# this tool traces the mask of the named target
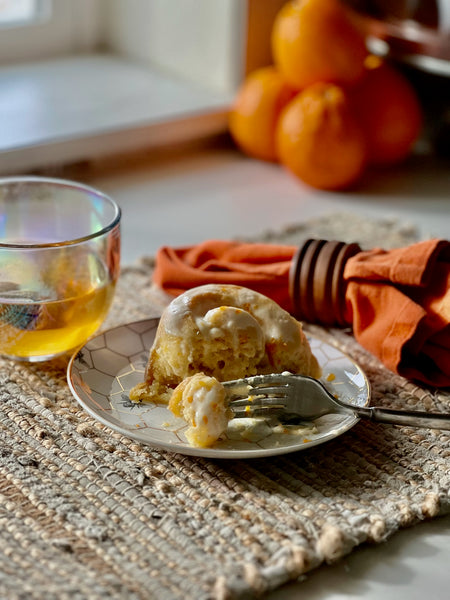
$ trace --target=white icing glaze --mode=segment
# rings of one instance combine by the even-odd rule
[[[218,386],[200,386],[194,390],[192,397],[192,402],[189,407],[189,422],[199,424],[207,424],[208,432],[212,438],[218,438],[226,428],[228,423],[227,413],[223,410],[219,412],[216,407],[223,404],[223,393]]]
[[[299,331],[291,316],[274,302],[261,294],[249,289],[237,286],[223,286],[211,284],[189,290],[173,300],[166,311],[164,324],[167,332],[173,335],[182,336],[187,317],[191,317],[202,335],[208,332],[208,328],[204,326],[208,321],[207,314],[214,309],[225,307],[231,307],[240,309],[258,322],[266,342],[273,339],[288,342],[294,342],[298,339]],[[248,319],[241,314],[234,313],[233,319],[240,319],[231,325],[236,327],[240,323],[250,323]]]
[[[205,316],[195,316],[195,322],[199,330],[205,339],[210,340],[221,338],[229,340],[233,349],[238,349],[240,342],[240,332],[246,332],[248,337],[252,339],[253,344],[257,347],[262,349],[264,346],[264,334],[259,323],[251,314],[244,310],[239,308],[226,306],[221,306],[208,310]]]

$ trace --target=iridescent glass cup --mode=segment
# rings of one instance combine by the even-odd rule
[[[111,198],[97,190],[76,182],[40,177],[0,177],[0,355],[22,361],[43,361],[76,350],[95,332],[104,320],[112,301],[120,264],[120,208]]]

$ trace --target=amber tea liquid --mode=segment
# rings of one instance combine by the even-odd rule
[[[104,264],[93,253],[87,258],[80,254],[79,260],[74,262],[74,256],[66,256],[50,263],[40,287],[35,285],[33,290],[10,282],[0,284],[0,354],[26,360],[35,359],[43,360],[47,357],[54,356],[76,348],[84,343],[97,329],[104,319],[112,301],[115,284],[111,280]]]

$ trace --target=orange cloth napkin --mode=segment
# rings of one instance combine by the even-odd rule
[[[439,387],[450,387],[450,242],[442,240],[429,240],[404,248],[387,251],[379,249],[359,253],[347,261],[343,277],[347,281],[346,298],[347,321],[352,326],[355,337],[364,347],[380,358],[388,368],[406,377]],[[293,308],[289,292],[289,269],[296,247],[257,243],[245,243],[211,240],[192,247],[178,248],[162,247],[157,254],[154,282],[170,294],[177,295],[192,287],[209,283],[231,283],[251,288],[272,298],[288,311]]]
[[[450,387],[450,242],[442,240],[429,240],[404,248],[387,251],[379,249],[360,253],[348,260],[344,272],[344,278],[348,283],[346,294],[348,315],[347,320],[352,324],[354,335],[361,345],[379,357],[388,368],[410,379],[414,379],[439,387]]]
[[[170,294],[177,295],[190,288],[209,283],[224,283],[240,285],[257,291],[273,299],[289,312],[293,308],[289,294],[289,271],[292,258],[296,250],[296,246],[289,246],[255,243],[245,243],[215,240],[209,240],[192,247],[180,248],[163,247],[157,252],[156,265],[153,278],[154,282]]]

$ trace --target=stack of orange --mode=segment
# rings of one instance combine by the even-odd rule
[[[340,0],[292,0],[281,9],[274,22],[271,41],[274,64],[251,73],[243,83],[230,113],[229,126],[231,134],[238,146],[247,154],[260,159],[280,162],[304,182],[314,187],[331,190],[347,188],[358,180],[368,165],[393,165],[407,157],[420,133],[422,125],[422,111],[414,89],[399,71],[378,57],[368,54],[364,36]]]

